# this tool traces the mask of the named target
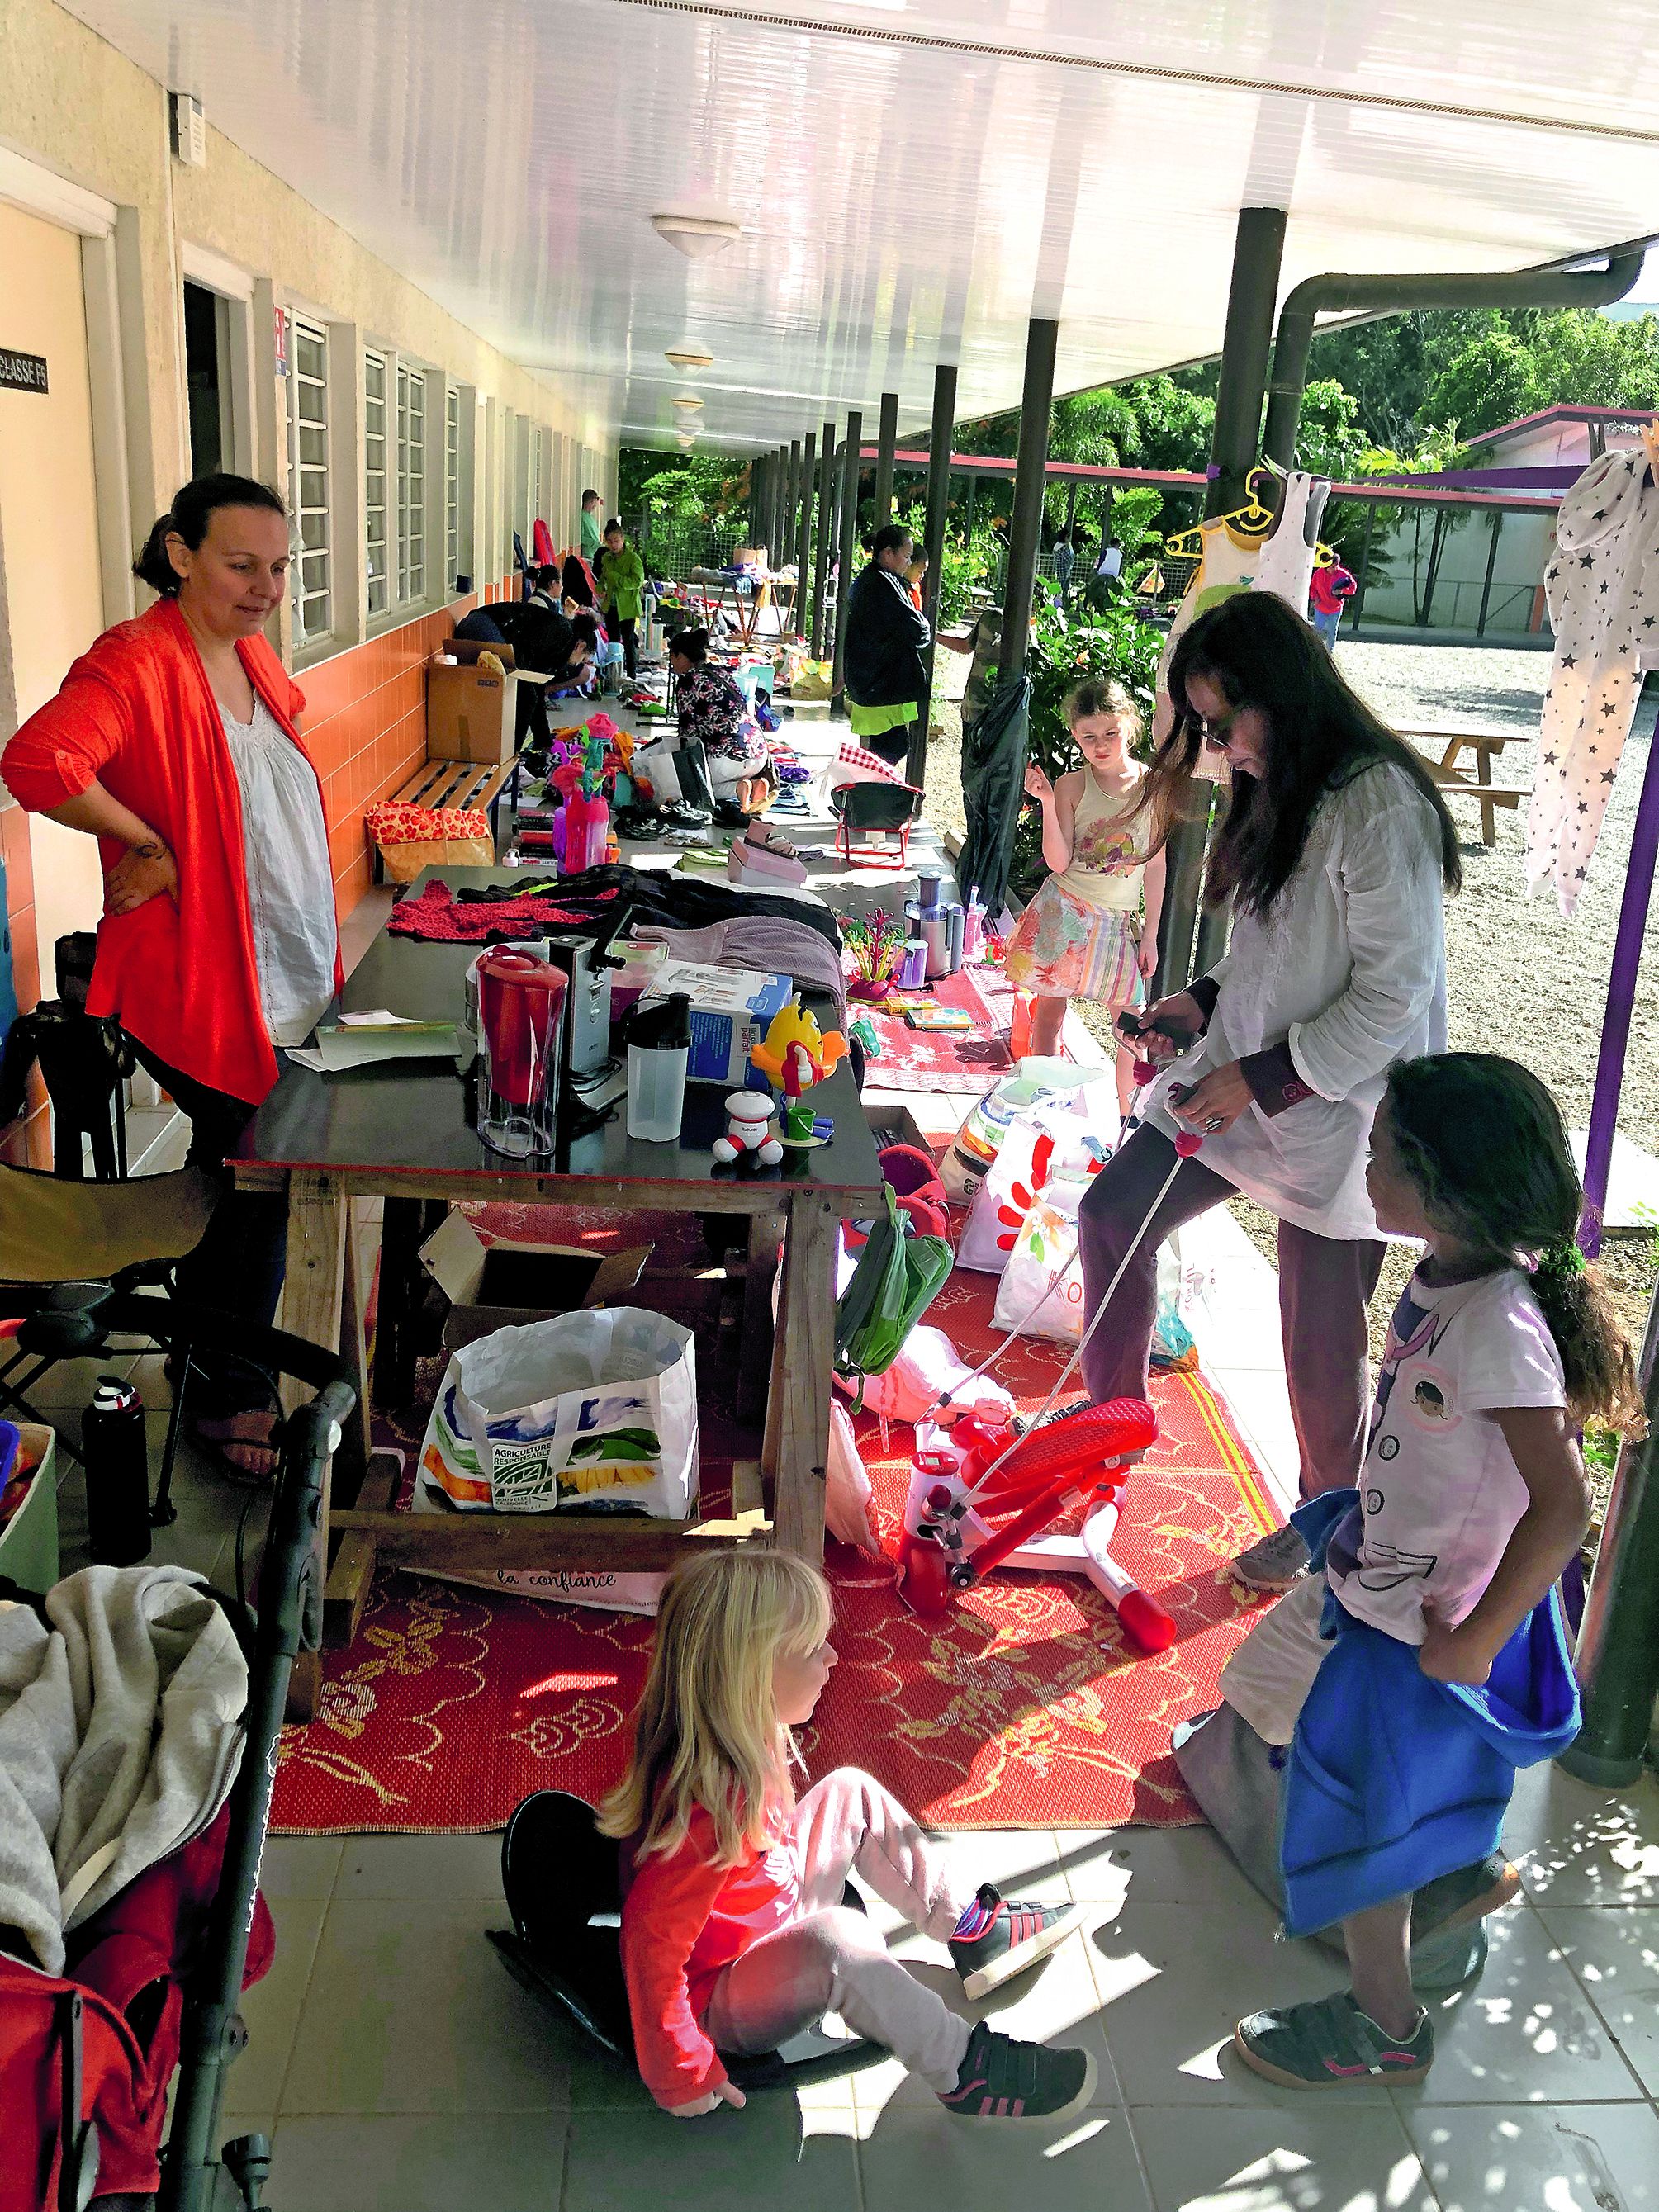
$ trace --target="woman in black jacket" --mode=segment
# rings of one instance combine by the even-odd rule
[[[870,563],[854,581],[849,598],[845,645],[845,689],[853,732],[860,742],[897,766],[908,757],[909,726],[916,720],[925,679],[923,657],[931,638],[929,625],[911,600],[905,576],[914,550],[913,534],[900,526],[888,525],[875,535]]]

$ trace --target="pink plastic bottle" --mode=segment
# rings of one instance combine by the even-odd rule
[[[568,800],[564,811],[566,826],[565,849],[560,871],[568,876],[603,864],[610,828],[609,807],[602,795],[589,799],[578,791]]]

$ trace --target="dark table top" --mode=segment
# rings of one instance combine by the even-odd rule
[[[469,1122],[471,1080],[458,1075],[453,1058],[388,1062],[327,1075],[289,1064],[249,1126],[233,1164],[256,1169],[337,1172],[356,1189],[441,1196],[446,1178],[496,1177],[505,1194],[530,1195],[528,1186],[556,1179],[589,1187],[570,1193],[586,1201],[665,1200],[671,1187],[702,1187],[708,1212],[760,1212],[803,1189],[850,1200],[876,1194],[883,1181],[875,1148],[846,1061],[813,1091],[814,1108],[835,1121],[830,1142],[752,1177],[715,1170],[708,1148],[725,1127],[725,1086],[690,1083],[679,1146],[637,1143],[626,1135],[622,1101],[605,1127],[571,1141],[568,1160],[513,1161],[485,1147]],[[347,981],[338,1003],[343,1012],[383,1008],[417,1020],[453,1021],[462,1016],[465,970],[479,947],[392,936],[383,927]],[[524,881],[514,870],[441,867],[422,873],[410,896],[436,878],[455,889]],[[827,1021],[831,1002],[808,993],[807,1002]]]

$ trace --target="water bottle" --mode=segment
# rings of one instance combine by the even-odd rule
[[[137,1389],[121,1378],[106,1376],[99,1378],[93,1400],[82,1419],[82,1455],[85,1469],[89,1557],[94,1565],[126,1567],[147,1559],[151,1550],[147,1440],[143,1409]]]
[[[677,993],[655,1004],[641,1007],[635,1013],[627,1029],[627,1088],[626,1127],[629,1138],[641,1141],[675,1142],[680,1136],[690,1035],[689,995]]]

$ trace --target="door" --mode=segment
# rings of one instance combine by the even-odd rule
[[[0,319],[0,345],[46,359],[46,392],[0,389],[0,575],[5,600],[0,616],[9,631],[16,716],[20,722],[57,690],[69,666],[103,629],[96,494],[80,239],[44,220],[0,203],[0,265],[7,273]],[[41,994],[56,995],[54,944],[62,934],[97,927],[103,894],[95,842],[34,816],[29,821]],[[0,721],[0,744],[12,732]]]

